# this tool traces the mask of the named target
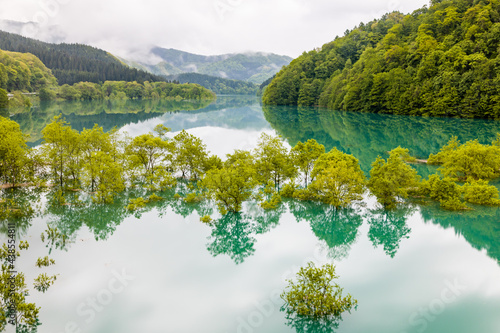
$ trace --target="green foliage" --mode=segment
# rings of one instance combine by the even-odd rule
[[[230,95],[255,95],[258,90],[258,86],[253,83],[239,80],[232,80],[219,77],[206,75],[197,73],[182,73],[182,74],[167,76],[167,79],[173,81],[177,81],[181,83],[192,83],[197,84],[217,94]]]
[[[241,211],[243,202],[251,198],[254,187],[257,185],[256,176],[256,170],[252,164],[249,165],[245,159],[238,159],[220,169],[213,169],[208,171],[203,179],[200,183],[200,187],[208,191],[208,196],[213,198],[217,203],[220,213],[224,215],[230,212],[237,213]],[[241,152],[234,153],[239,156]],[[232,160],[232,157],[227,158]]]
[[[31,92],[46,88],[54,87],[57,85],[57,81],[48,68],[35,56],[29,53],[22,53],[2,51],[2,46],[0,45],[0,88],[10,91],[27,91]],[[0,44],[5,43],[4,40],[0,40]],[[0,31],[0,36],[4,33]]]
[[[28,150],[24,136],[20,129],[19,125],[15,122],[6,118],[0,117],[0,181],[4,183],[9,183],[13,185],[29,178],[27,167],[26,169],[28,158]]]
[[[325,147],[313,139],[309,139],[306,143],[299,142],[292,148],[291,153],[294,165],[304,174],[304,179],[306,189],[308,184],[308,178],[311,172],[315,162],[321,155],[325,153]]]
[[[183,178],[195,180],[199,179],[204,172],[204,167],[208,158],[208,153],[206,149],[206,145],[198,138],[189,133],[183,130],[173,138],[171,150],[173,155],[172,159],[172,163],[174,170],[181,172]]]
[[[394,209],[399,202],[401,198],[408,198],[408,192],[417,187],[420,178],[415,170],[404,162],[409,157],[408,150],[398,147],[389,153],[390,157],[385,161],[379,156],[376,161],[372,164],[372,168],[370,172],[370,178],[368,182],[368,186],[371,192],[377,197],[377,201],[386,208]]]
[[[381,18],[359,26],[318,49],[305,53],[279,72],[263,94],[263,103],[274,105],[324,106],[336,110],[381,112],[399,114],[477,118],[500,118],[500,78],[498,68],[499,55],[500,11],[497,1],[474,1],[451,0],[431,2],[431,6],[407,15],[396,12],[388,13]]]
[[[73,84],[79,82],[86,81],[96,83],[108,80],[115,80],[136,81],[140,82],[149,81],[165,81],[164,78],[148,73],[144,71],[130,68],[115,57],[107,52],[90,46],[78,44],[54,44],[46,43],[6,32],[0,31],[0,49],[34,55],[40,59],[39,62],[44,64],[50,69],[61,85],[66,84]],[[33,75],[33,80],[44,80],[37,71],[37,75]]]
[[[280,137],[274,137],[265,133],[262,133],[258,142],[258,146],[255,150],[255,166],[261,182],[264,183],[271,181],[276,185],[279,191],[281,184],[288,179],[294,177],[297,171],[289,154],[288,150]]]
[[[446,146],[444,146],[438,154],[429,156],[429,162],[433,164],[441,164],[440,171],[446,176],[456,180],[464,181],[470,179],[475,180],[484,179],[488,180],[500,177],[500,146],[494,145],[482,145],[477,140],[469,141],[464,144],[460,144],[456,137],[453,137]]]
[[[349,293],[346,297],[342,297],[343,289],[337,284],[332,281],[338,278],[335,272],[335,267],[331,264],[326,264],[321,267],[317,267],[310,261],[306,267],[302,267],[297,274],[297,281],[288,280],[288,285],[285,291],[281,294],[281,298],[285,301],[284,309],[290,314],[300,317],[320,318],[329,317],[340,318],[343,313],[349,311],[357,306],[357,300],[353,299]]]
[[[200,221],[206,224],[211,224],[213,220],[212,220],[211,216],[207,215],[206,215],[202,217],[200,217]]]
[[[4,243],[0,250],[1,271],[0,276],[0,292],[1,296],[0,307],[0,331],[4,331],[8,324],[28,327],[34,329],[39,324],[38,317],[40,308],[33,303],[27,303],[26,298],[28,294],[28,290],[24,273],[19,272],[13,277],[11,271],[15,270],[14,265],[15,259],[21,255],[18,251],[13,253],[13,249],[9,247]],[[20,250],[25,249],[26,246],[20,247]],[[15,313],[11,312],[14,309]]]
[[[1,88],[0,89],[0,109],[4,109],[8,107],[9,105],[9,101],[7,91]]]
[[[321,155],[315,163],[312,173],[313,182],[309,186],[308,190],[314,197],[318,201],[338,207],[347,207],[353,202],[361,200],[365,189],[365,177],[359,166],[359,162],[354,156],[343,153],[335,148],[328,153]]]
[[[129,203],[126,208],[127,210],[132,211],[138,210],[144,208],[149,201],[144,199],[143,197],[138,197],[140,198],[131,199],[130,198]]]
[[[146,134],[135,137],[125,148],[125,152],[129,162],[128,171],[135,175],[135,179],[139,179],[143,183],[148,184],[154,188],[159,187],[164,187],[173,181],[171,174],[167,172],[167,167],[163,162],[167,159],[172,146],[164,135],[170,130],[165,127],[158,127],[159,136],[155,136],[151,133]]]
[[[44,293],[54,284],[57,278],[57,275],[49,276],[45,273],[41,273],[34,281],[34,288],[38,291]]]
[[[475,204],[484,205],[500,205],[499,195],[499,191],[497,187],[488,184],[488,181],[484,180],[479,180],[466,183],[463,188],[464,196],[465,201]]]
[[[44,267],[48,267],[55,264],[55,260],[53,259],[51,259],[47,256],[43,257],[45,258],[38,258],[36,264],[36,266],[40,268]]]
[[[200,202],[203,198],[203,196],[201,196],[197,193],[195,192],[191,192],[193,193],[188,193],[184,199],[184,202],[189,203],[196,203]]]
[[[69,185],[77,186],[78,176],[80,170],[79,165],[79,151],[81,147],[79,140],[79,133],[70,127],[70,125],[60,116],[56,116],[50,124],[46,126],[42,132],[44,139],[44,144],[42,148],[45,157],[49,164],[51,172],[51,179],[62,188]]]
[[[440,202],[441,207],[447,210],[467,210],[469,209],[465,203],[461,199],[463,190],[462,187],[455,183],[452,179],[448,178],[441,178],[437,175],[431,175],[428,180],[424,180],[421,185],[421,193],[428,196],[432,199]]]
[[[50,254],[53,248],[58,249],[66,249],[67,245],[71,243],[67,235],[59,231],[57,227],[52,227],[48,225],[46,230],[42,233],[40,237],[43,243],[47,240],[46,248],[48,246]]]

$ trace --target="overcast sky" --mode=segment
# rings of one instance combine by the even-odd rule
[[[322,0],[0,0],[2,8],[0,19],[26,22],[31,21],[38,22],[43,30],[55,25],[66,37],[66,41],[89,44],[123,56],[132,50],[140,53],[153,45],[207,55],[251,51],[270,52],[294,57],[332,40],[338,35],[360,23],[381,17],[384,13],[396,10],[407,13],[428,4],[429,0],[346,0],[342,1]]]

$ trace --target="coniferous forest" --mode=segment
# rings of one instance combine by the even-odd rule
[[[10,51],[24,53],[31,53],[40,59],[52,72],[57,79],[60,85],[67,84],[73,84],[79,82],[90,82],[95,83],[107,81],[136,81],[140,82],[149,81],[165,81],[165,78],[143,71],[131,68],[126,65],[108,52],[90,46],[79,44],[51,44],[24,37],[18,35],[0,31],[0,49]]]

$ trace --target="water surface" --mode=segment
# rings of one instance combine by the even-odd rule
[[[279,310],[282,303],[277,297],[293,274],[309,260],[317,263],[334,262],[340,275],[339,284],[360,303],[357,310],[345,315],[336,332],[346,333],[363,332],[387,333],[418,332],[498,333],[500,328],[500,211],[495,208],[481,208],[465,213],[444,212],[434,205],[412,206],[405,210],[387,212],[379,209],[370,196],[363,205],[340,211],[320,204],[288,201],[276,211],[266,212],[249,202],[241,216],[230,215],[221,218],[210,203],[191,205],[170,198],[172,193],[163,193],[169,199],[148,207],[145,211],[131,215],[124,207],[138,193],[125,193],[117,198],[113,206],[54,207],[45,199],[46,193],[27,189],[14,194],[40,204],[40,216],[19,224],[19,234],[30,242],[31,248],[17,263],[30,279],[42,271],[34,266],[36,258],[50,254],[57,264],[43,271],[59,275],[55,285],[44,295],[32,290],[30,299],[41,307],[41,333],[72,332],[73,325],[85,333],[135,332],[246,332],[280,333],[304,331],[303,323],[289,322]],[[197,110],[171,112],[166,108],[138,103],[123,107],[81,103],[77,105],[61,104],[11,117],[31,132],[33,146],[40,143],[40,129],[60,110],[76,129],[92,127],[95,122],[109,129],[116,127],[133,135],[147,133],[160,123],[172,128],[171,136],[183,129],[202,138],[211,152],[221,156],[235,149],[255,148],[260,132],[281,134],[290,145],[313,138],[329,148],[336,147],[357,157],[366,173],[377,155],[386,156],[388,151],[398,146],[407,147],[413,155],[424,158],[436,151],[455,134],[463,141],[478,138],[482,143],[491,142],[499,130],[498,123],[492,121],[424,118],[340,112],[308,108],[262,107],[255,97],[220,97],[216,103]],[[39,239],[48,224],[67,234],[70,240],[63,248]],[[211,213],[218,223],[209,226],[199,222],[199,217]],[[330,327],[315,327],[308,332],[332,332]],[[128,277],[121,285],[115,277],[124,273]],[[421,166],[418,171],[424,176],[432,170]]]

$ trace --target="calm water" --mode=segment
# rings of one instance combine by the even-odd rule
[[[340,275],[339,284],[360,303],[357,310],[345,315],[336,332],[404,333],[417,332],[499,333],[500,326],[500,210],[493,208],[482,208],[466,213],[446,213],[432,205],[411,207],[404,211],[388,212],[377,209],[373,198],[367,198],[363,206],[338,211],[323,205],[290,201],[277,210],[265,213],[254,204],[248,204],[243,215],[220,218],[211,204],[191,205],[170,199],[149,207],[146,211],[133,215],[123,209],[132,193],[118,197],[113,206],[71,207],[52,207],[43,193],[27,189],[23,197],[40,205],[40,216],[19,224],[19,234],[30,242],[31,247],[18,261],[19,269],[25,272],[29,281],[41,271],[59,275],[55,285],[44,294],[33,291],[29,299],[41,307],[41,333],[79,332],[92,333],[110,333],[258,332],[269,333],[294,332],[333,332],[327,327],[301,326],[286,319],[277,296],[299,267],[312,260],[317,263],[334,262]],[[152,105],[147,103],[99,104],[64,104],[44,106],[28,114],[12,116],[31,136],[33,146],[40,142],[40,130],[60,110],[76,129],[92,127],[95,121],[107,129],[115,126],[135,136],[150,131],[160,122],[173,129],[173,135],[183,128],[202,138],[211,152],[221,156],[235,149],[254,148],[261,132],[281,134],[290,145],[313,137],[329,149],[335,146],[358,157],[365,172],[375,158],[400,145],[419,157],[426,157],[456,135],[463,141],[475,138],[489,143],[500,130],[498,122],[404,117],[348,113],[314,109],[276,107],[262,108],[257,99],[249,97],[220,97],[216,103],[196,111],[180,111],[178,106]],[[39,239],[48,224],[67,234],[71,240],[63,247]],[[57,264],[44,271],[34,267],[36,258],[50,254]],[[213,212],[218,221],[213,227],[199,223],[199,217]],[[431,171],[419,165],[419,172],[424,176]]]

